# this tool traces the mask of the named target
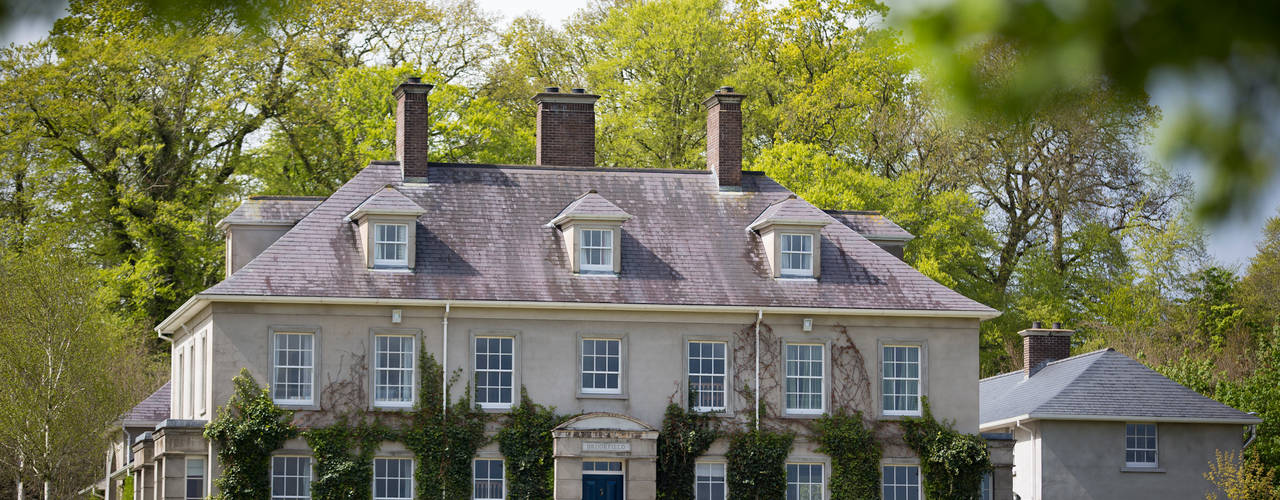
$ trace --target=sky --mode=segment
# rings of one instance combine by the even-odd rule
[[[1207,246],[1210,256],[1223,265],[1233,266],[1242,271],[1254,254],[1267,218],[1276,215],[1280,204],[1280,172],[1262,189],[1255,206],[1243,208],[1235,215],[1219,223],[1206,227],[1208,234]],[[16,12],[17,16],[0,27],[0,40],[5,45],[12,43],[25,43],[39,39],[50,29],[56,16],[62,9],[56,2],[33,2],[27,12]],[[483,9],[499,13],[507,20],[529,13],[535,14],[552,23],[558,25],[577,10],[588,5],[588,0],[565,0],[531,3],[525,0],[477,0]],[[1196,181],[1205,174],[1202,170],[1191,167],[1174,167],[1175,172],[1187,175]],[[1159,95],[1154,95],[1155,103],[1163,107],[1170,106]]]

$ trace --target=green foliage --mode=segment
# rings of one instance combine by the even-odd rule
[[[901,424],[906,442],[920,457],[925,497],[932,499],[962,499],[975,500],[979,498],[982,476],[991,469],[986,442],[978,435],[965,434],[955,431],[951,424],[946,422],[940,423],[933,418],[928,402],[924,400],[922,417],[904,419]]]
[[[424,498],[470,498],[472,491],[472,462],[477,450],[487,442],[484,430],[490,416],[472,403],[469,384],[466,395],[445,407],[444,367],[424,348],[422,354],[420,390],[421,396],[412,416],[410,426],[404,433],[403,441],[416,457],[415,481],[418,496]],[[448,385],[452,387],[456,373]]]
[[[670,403],[665,412],[661,430],[658,436],[657,480],[658,500],[695,500],[695,486],[696,459],[703,454],[720,435],[718,427],[710,414],[688,410],[675,403]]]
[[[1257,426],[1257,440],[1246,451],[1251,455],[1256,457],[1269,469],[1280,467],[1280,321],[1264,340],[1258,350],[1258,364],[1255,372],[1246,378],[1224,381],[1216,386],[1213,395],[1217,400],[1242,411],[1257,413],[1263,422]]]
[[[382,441],[390,436],[389,430],[375,422],[359,422],[351,425],[345,415],[331,425],[301,432],[313,452],[315,476],[311,488],[312,498],[317,500],[370,499],[372,492],[370,486],[373,480],[373,459]]]
[[[862,413],[855,411],[851,414],[842,409],[832,414],[825,414],[813,424],[815,440],[819,443],[818,451],[831,457],[832,468],[828,484],[832,500],[850,500],[876,498],[880,495],[880,462],[882,455],[882,446],[875,438],[871,430],[864,425]]]
[[[265,500],[271,496],[270,476],[271,454],[288,440],[298,435],[298,430],[292,423],[292,412],[281,409],[274,404],[267,388],[260,388],[247,369],[243,369],[233,380],[234,392],[226,406],[219,408],[216,417],[205,426],[204,437],[218,445],[218,459],[223,471],[215,483],[221,493],[219,498],[230,499]]]
[[[738,432],[730,436],[729,450],[726,454],[726,480],[729,497],[737,499],[772,500],[786,497],[787,482],[785,462],[790,451],[795,437],[793,433],[773,430],[763,427]]]
[[[1224,453],[1220,450],[1215,450],[1215,459],[1209,462],[1209,471],[1202,474],[1204,478],[1222,492],[1226,500],[1280,500],[1280,487],[1277,487],[1274,469],[1267,469],[1256,459],[1230,452]],[[1219,500],[1217,492],[1210,491],[1205,495],[1206,500]]]
[[[134,487],[132,474],[127,474],[122,481],[121,492],[121,499],[134,499]]]
[[[508,498],[515,500],[551,500],[554,490],[553,429],[565,421],[567,417],[556,414],[555,409],[541,406],[532,401],[522,385],[520,403],[508,414],[504,427],[496,434],[500,451],[505,460]]]

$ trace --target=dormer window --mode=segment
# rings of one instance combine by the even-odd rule
[[[366,260],[366,267],[372,270],[410,270],[414,267],[416,230],[419,217],[426,211],[394,187],[389,185],[370,196],[347,216],[347,220],[355,224],[355,230],[361,250]]]
[[[771,276],[775,278],[809,280],[818,278],[820,273],[821,229],[835,220],[810,204],[792,195],[786,199],[766,208],[747,229],[758,235],[768,262]]]
[[[570,268],[573,273],[583,275],[615,275],[621,272],[621,246],[622,226],[631,216],[595,191],[591,190],[574,200],[549,222],[548,226],[558,230],[564,243]]]
[[[374,244],[374,267],[407,267],[408,224],[374,224],[375,239]]]
[[[813,267],[813,235],[807,234],[784,233],[780,235],[781,269],[781,277],[793,277],[810,278],[814,276]]]
[[[614,272],[613,259],[613,237],[614,231],[610,229],[583,229],[580,233],[581,264],[580,268],[581,272],[601,272],[610,273]]]

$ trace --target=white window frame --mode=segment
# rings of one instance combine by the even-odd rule
[[[791,500],[791,488],[793,485],[800,486],[812,486],[816,484],[818,488],[818,496],[815,500],[823,500],[826,496],[826,481],[827,473],[825,464],[818,462],[787,462],[784,467],[786,470],[786,481],[787,485],[786,500]],[[808,482],[793,482],[791,478],[791,472],[790,470],[792,466],[799,467],[817,467],[819,475],[818,481],[815,484],[812,480]],[[803,496],[797,495],[797,499]],[[813,499],[810,495],[808,498]]]
[[[472,469],[473,473],[472,478],[472,489],[473,493],[472,496],[473,500],[501,500],[506,498],[507,490],[507,483],[505,477],[505,460],[500,458],[487,458],[481,457],[473,460]],[[490,482],[498,480],[501,490],[501,497],[482,496],[478,496],[478,489],[475,484],[483,479],[476,476],[478,462],[496,462],[500,463],[501,473],[498,478],[486,477],[482,480]]]
[[[185,384],[190,375],[185,370],[186,365],[185,346],[180,344],[176,349],[178,353],[177,366],[176,370],[178,377],[174,381],[176,396],[174,404],[177,415],[181,418],[185,418]]]
[[[886,475],[887,469],[894,468],[907,468],[916,470],[916,498],[919,500],[924,500],[923,486],[924,480],[919,464],[889,463],[881,463],[881,499],[887,498],[884,494],[885,488],[892,487],[910,487],[910,484],[904,484],[892,483],[886,481]]]
[[[980,500],[993,500],[994,478],[993,473],[989,471],[983,474],[980,486]]]
[[[611,229],[597,228],[582,228],[578,230],[579,262],[579,271],[591,273],[614,273],[613,259],[614,237],[615,230]],[[603,257],[602,264],[589,264],[587,257],[588,251],[599,251]],[[588,235],[593,233],[600,233],[604,235],[601,239],[602,243],[598,245],[587,245]]]
[[[491,335],[478,335],[473,337],[473,379],[475,395],[475,399],[482,409],[510,409],[514,404],[515,393],[516,341],[514,336]],[[509,396],[506,401],[480,401],[481,391],[488,389],[507,390]],[[503,340],[510,342],[511,351],[504,353],[500,352],[496,353],[488,351],[488,345],[493,340],[498,340],[500,345]],[[502,374],[508,374],[509,384],[502,385],[500,380],[498,385],[487,384],[487,376],[485,383],[481,383],[481,374],[487,375],[495,374],[501,379]],[[505,357],[510,358],[510,368],[493,368],[489,361],[495,358],[500,361]],[[480,368],[481,356],[488,356],[484,364],[485,368]],[[486,343],[485,352],[481,353],[480,344],[481,340]]]
[[[373,225],[373,260],[375,267],[408,267],[408,237],[409,231],[408,224],[400,223],[375,223]],[[382,259],[382,249],[384,245],[398,248],[401,259]],[[402,236],[403,239],[392,240],[383,238],[382,228],[395,227],[396,236]]]
[[[415,335],[408,334],[374,333],[373,405],[377,408],[409,408],[413,406],[416,400],[417,392],[415,387],[417,360],[417,340]],[[402,382],[407,381],[408,400],[379,399],[379,387],[397,387],[404,390],[407,386],[403,383],[394,385],[380,383],[379,376],[383,372],[400,372]],[[409,344],[407,352],[403,351],[383,351],[380,340],[390,338],[407,339]],[[408,366],[392,367],[381,366],[384,353],[391,355],[407,356]]]
[[[715,461],[697,461],[695,465],[694,486],[695,500],[725,500],[728,494],[727,483],[727,463]],[[711,486],[719,484],[722,488],[723,494],[719,497],[704,498],[699,495],[698,487],[704,484]],[[718,467],[719,476],[711,474],[703,476],[699,472],[701,467]],[[703,477],[711,478],[704,482]]]
[[[373,467],[373,484],[371,484],[371,495],[374,500],[396,500],[413,499],[415,496],[415,488],[414,479],[416,463],[412,458],[398,457],[375,457]],[[406,490],[408,496],[400,497],[377,496],[377,483],[380,479],[393,480],[408,480],[408,486]],[[404,462],[409,462],[408,476],[404,478],[387,476],[378,476],[378,468],[377,466],[379,461]]]
[[[623,380],[624,343],[622,338],[597,337],[587,336],[581,338],[579,344],[579,374],[578,381],[579,391],[584,394],[600,394],[615,395],[622,394]],[[598,374],[605,375],[607,380],[607,375],[617,375],[617,388],[585,388],[583,377],[589,374],[594,375]],[[587,341],[600,342],[612,342],[618,344],[618,354],[587,354],[585,349]],[[607,359],[617,356],[617,371],[608,370]],[[594,362],[600,359],[606,360],[606,370],[595,369]],[[585,370],[584,363],[588,355],[593,357],[593,369]]]
[[[194,388],[195,392],[193,397],[195,404],[195,411],[197,416],[205,415],[205,385],[208,362],[208,352],[207,331],[202,331],[196,340],[195,349],[196,368],[194,376],[195,380]]]
[[[814,274],[814,245],[817,238],[815,235],[806,233],[779,233],[779,256],[780,262],[779,266],[781,277],[788,278],[812,278]],[[809,264],[807,268],[792,268],[788,257],[793,255],[801,256],[802,262],[807,255]],[[792,238],[798,238],[808,242],[808,251],[791,249]]]
[[[283,405],[296,406],[309,406],[314,404],[315,398],[315,378],[317,355],[317,333],[312,331],[291,331],[281,330],[273,332],[271,339],[272,372],[271,391],[273,402]],[[310,364],[284,365],[279,363],[280,339],[293,336],[310,339]],[[308,389],[309,397],[291,399],[278,397],[277,388],[281,386],[280,377],[283,370],[304,370],[308,375],[305,382],[295,382]],[[300,348],[293,349],[286,346],[285,350],[301,352],[307,352]],[[293,382],[283,382],[283,384],[296,384]]]
[[[924,362],[924,349],[921,345],[901,344],[883,344],[881,348],[881,375],[880,394],[882,411],[885,416],[922,416],[922,402]],[[909,394],[887,393],[883,390],[886,382],[916,382],[915,402],[916,410],[891,409],[885,402],[887,398],[896,398],[910,395]],[[894,359],[890,361],[887,355],[890,349],[905,349],[914,349],[916,356],[914,363],[916,368],[916,376],[888,376],[891,365],[896,368],[900,365],[907,369],[914,362]]]
[[[582,462],[582,474],[603,475],[625,475],[626,467],[626,461],[619,459],[589,458],[584,458]],[[599,470],[595,464],[610,464],[607,470]],[[588,463],[592,464],[592,470],[588,471],[587,466]],[[617,464],[617,468],[615,471],[612,465]]]
[[[728,392],[728,360],[729,344],[725,341],[692,339],[686,341],[686,379],[688,383],[688,392],[693,393],[692,410],[699,412],[721,412],[727,410]],[[705,392],[712,397],[712,403],[717,394],[720,400],[720,405],[703,406],[703,391],[695,392],[695,379],[720,377],[720,389]],[[708,358],[701,349],[708,345],[718,345],[722,347],[722,356],[716,357],[714,353]],[[712,366],[712,371],[708,372],[702,371],[702,365],[709,362]],[[700,344],[699,356],[694,357],[693,348],[694,344]],[[717,374],[714,370],[714,365],[716,361],[720,361],[722,370]],[[692,365],[696,359],[699,364],[699,370],[695,372]]]
[[[819,415],[825,412],[825,397],[828,387],[825,379],[826,373],[826,358],[827,346],[821,343],[803,342],[785,342],[783,346],[783,360],[784,364],[783,377],[783,405],[785,414],[800,415]],[[817,392],[818,408],[791,408],[789,396],[793,394],[787,382],[791,379],[812,381],[816,380],[819,386],[819,391]],[[799,369],[801,365],[797,365],[797,375],[791,375],[791,363],[812,363],[816,360],[791,360],[789,347],[817,348],[818,352],[817,361],[820,371],[817,375],[799,375]],[[812,395],[813,393],[796,391],[795,395]]]
[[[1158,424],[1151,422],[1126,422],[1125,427],[1125,466],[1128,468],[1159,468],[1159,433]],[[1151,452],[1153,456],[1154,460],[1150,462],[1141,461],[1137,462],[1131,462],[1128,458],[1129,451],[1140,452]],[[1153,436],[1131,434],[1130,430],[1131,426],[1150,426],[1153,432]],[[1152,439],[1155,446],[1151,448],[1135,446],[1130,446],[1129,441],[1131,437],[1135,439]]]
[[[206,461],[204,457],[186,456],[184,460],[183,498],[186,500],[203,500],[206,496],[208,492],[208,476],[207,472]],[[194,497],[190,495],[190,482],[194,479],[200,480],[200,491],[199,495]],[[193,477],[191,467],[194,462],[199,462],[200,468],[198,477]]]
[[[310,485],[313,481],[314,477],[313,466],[314,468],[314,461],[312,457],[303,455],[273,455],[270,468],[271,488],[271,500],[308,500],[311,498],[310,491]],[[306,491],[307,495],[286,495],[275,490],[275,480],[277,477],[288,478],[301,478],[305,479]],[[303,471],[304,475],[295,476],[291,475],[277,474],[276,459],[306,459],[306,465]]]

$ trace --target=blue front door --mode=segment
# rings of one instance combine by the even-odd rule
[[[623,500],[623,476],[616,474],[607,475],[587,474],[583,474],[583,500]]]

